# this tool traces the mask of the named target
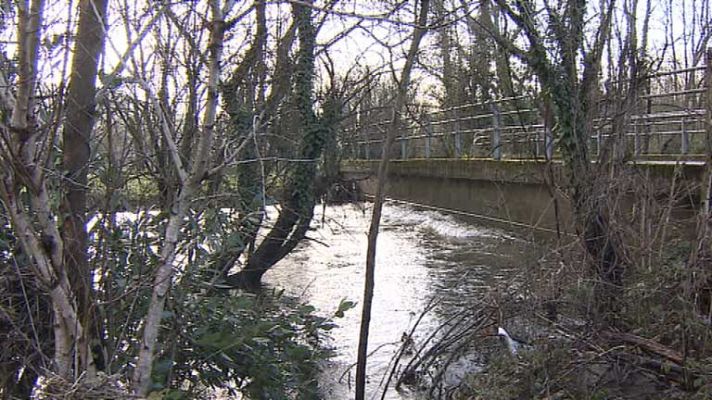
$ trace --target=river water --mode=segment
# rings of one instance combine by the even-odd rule
[[[448,313],[475,303],[489,288],[499,284],[507,284],[523,263],[531,260],[532,243],[511,232],[466,222],[439,212],[416,209],[407,205],[386,203],[377,248],[376,283],[369,341],[368,398],[380,398],[382,390],[380,383],[401,343],[402,333],[407,332],[432,298],[439,299],[438,311],[426,314],[413,337],[416,343],[435,328]],[[320,206],[313,222],[313,230],[308,233],[309,240],[265,275],[265,282],[313,305],[324,315],[332,315],[342,299],[358,302],[357,307],[348,311],[344,317],[335,321],[340,326],[332,331],[331,345],[336,349],[336,356],[324,369],[321,379],[325,399],[352,399],[356,356],[367,244],[367,231],[370,223],[371,203],[328,206],[323,214]],[[418,392],[397,392],[389,387],[386,399],[418,399]]]

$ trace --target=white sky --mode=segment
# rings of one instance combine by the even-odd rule
[[[375,20],[368,20],[329,50],[338,71],[345,72],[356,63],[376,69],[402,57],[403,47],[397,48],[391,55],[386,49],[405,40],[412,28]],[[692,32],[693,23],[689,20],[693,9],[707,9],[706,16],[709,25],[709,0],[652,0],[652,10],[650,24],[650,54],[659,55],[664,47],[667,31],[672,28],[672,36],[676,41],[677,58],[681,61],[680,67],[684,67],[685,51],[689,54],[692,49],[684,49],[684,37],[694,34],[699,35],[699,30]],[[62,40],[67,31],[73,31],[77,16],[77,0],[48,0],[45,15],[45,29],[41,51],[41,82],[58,82],[66,71],[66,42]],[[141,0],[110,0],[109,26],[110,31],[106,48],[104,68],[105,73],[111,71],[128,46],[128,40],[120,12],[127,4],[133,18],[141,16],[131,30],[133,38],[151,16],[143,14],[152,2]],[[357,23],[357,18],[345,14],[355,13],[378,15],[384,10],[384,3],[364,0],[346,0],[338,5],[339,14],[331,15],[318,38],[319,43],[327,43],[336,35]],[[281,34],[291,13],[289,4],[271,0],[268,4],[271,38]],[[251,31],[251,14],[231,32],[231,40],[227,51],[244,50]],[[10,58],[16,49],[13,43],[14,29],[10,26],[0,34],[0,50],[4,50]],[[143,44],[146,49],[143,55],[150,60],[154,39],[148,34]],[[238,1],[231,15],[235,15],[245,11],[252,1]],[[406,8],[393,18],[405,18],[409,22],[413,20],[411,8]],[[639,29],[642,29],[645,0],[639,0]],[[427,49],[435,36],[430,34],[422,48]],[[667,15],[671,9],[675,15],[671,18]],[[178,13],[180,6],[175,6]],[[282,20],[282,25],[276,23]]]

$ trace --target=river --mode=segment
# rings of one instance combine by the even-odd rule
[[[436,327],[449,312],[465,307],[482,297],[489,288],[513,278],[521,264],[531,260],[532,243],[511,232],[470,223],[442,213],[389,202],[385,205],[377,249],[376,282],[369,342],[368,381],[368,398],[380,398],[382,377],[387,373],[389,363],[400,346],[403,333],[407,332],[432,298],[438,298],[440,302],[436,312],[428,313],[420,323],[414,337],[416,343]],[[345,317],[337,320],[339,327],[332,331],[331,344],[336,349],[336,356],[322,371],[322,390],[326,399],[352,399],[356,356],[367,244],[367,237],[372,205],[368,203],[329,206],[323,215],[320,205],[307,241],[265,275],[265,282],[271,286],[284,289],[287,293],[313,305],[324,315],[332,314],[342,299],[358,302],[357,307],[348,311]],[[418,399],[418,392],[398,392],[389,387],[386,399]]]

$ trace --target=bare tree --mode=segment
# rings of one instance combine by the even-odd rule
[[[596,172],[590,163],[587,141],[591,134],[595,101],[593,96],[596,91],[602,55],[609,37],[614,0],[605,2],[597,18],[598,23],[589,48],[584,47],[587,3],[582,0],[569,0],[547,5],[540,11],[534,1],[516,0],[510,3],[504,0],[497,0],[497,4],[521,30],[527,41],[529,48],[523,49],[497,35],[498,42],[523,60],[536,74],[543,91],[553,104],[557,128],[556,133],[569,175],[573,206],[579,231],[585,248],[592,258],[593,270],[600,280],[599,303],[602,312],[608,317],[613,317],[607,313],[616,309],[616,294],[621,287],[625,263],[623,249],[609,223],[606,205],[599,193],[600,188],[596,184]]]
[[[225,16],[233,5],[232,1],[222,2],[218,0],[212,0],[209,5],[211,14],[208,65],[208,78],[206,106],[197,144],[192,154],[189,172],[184,166],[177,148],[172,145],[169,149],[181,185],[173,200],[165,232],[165,237],[160,250],[160,263],[155,275],[151,299],[144,321],[143,334],[138,358],[133,377],[133,386],[136,393],[145,397],[151,389],[151,374],[160,325],[167,294],[172,282],[175,268],[175,262],[180,230],[190,202],[193,196],[205,178],[209,167],[218,103],[220,70],[225,29]],[[173,138],[167,138],[170,142]]]
[[[390,156],[390,150],[401,127],[402,113],[405,106],[413,68],[418,54],[421,41],[427,32],[428,14],[430,10],[430,0],[421,0],[417,3],[418,7],[410,45],[406,57],[404,66],[400,74],[396,96],[378,170],[378,179],[368,237],[368,243],[362,312],[359,336],[356,383],[356,399],[361,400],[365,398],[365,390],[369,334],[372,304],[375,284],[376,248],[385,193],[385,187]]]
[[[74,369],[74,351],[80,338],[84,339],[84,328],[79,318],[77,305],[65,264],[64,243],[54,220],[54,212],[48,190],[48,179],[45,168],[54,144],[35,112],[35,94],[38,72],[38,48],[43,25],[44,2],[40,0],[17,2],[18,71],[15,94],[6,89],[1,92],[2,109],[11,116],[8,122],[0,122],[2,141],[0,149],[0,161],[2,165],[2,183],[0,193],[14,230],[24,251],[34,261],[29,264],[34,275],[49,294],[54,317],[54,368],[56,372],[68,378],[79,372]],[[0,71],[0,86],[7,88],[11,87],[4,71]]]

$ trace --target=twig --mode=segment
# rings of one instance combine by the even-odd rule
[[[390,345],[394,345],[398,342],[387,342],[389,343],[384,343],[376,347],[375,349],[368,353],[367,358],[370,357],[377,352],[383,348]],[[348,374],[350,370],[357,366],[357,362],[350,364],[348,368],[341,374],[338,380],[339,383],[342,383],[344,376]],[[350,386],[350,381],[349,384]]]
[[[408,340],[412,340],[413,334],[426,314],[432,310],[439,303],[441,299],[431,298],[407,335],[407,339],[402,344],[392,361],[393,363],[384,385],[381,397],[381,400],[384,400],[391,380],[394,375],[401,358],[405,353],[409,345]],[[384,384],[382,379],[380,384]]]

